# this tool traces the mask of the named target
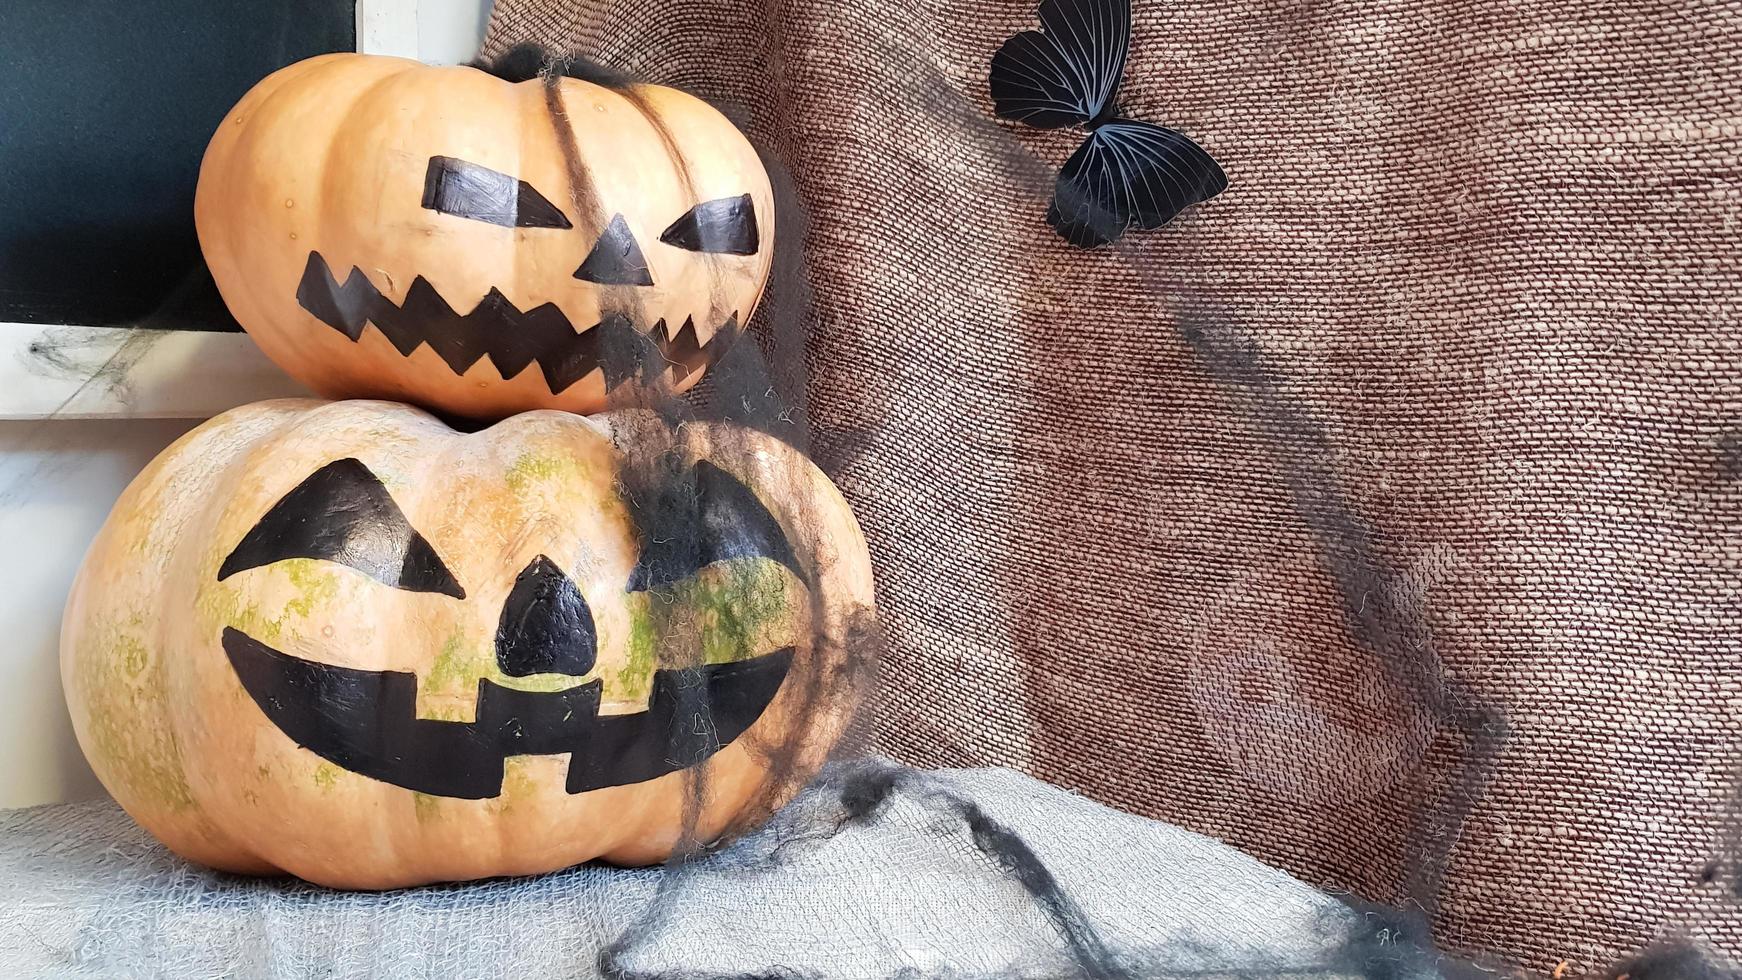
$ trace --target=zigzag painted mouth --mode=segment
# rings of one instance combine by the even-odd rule
[[[360,268],[353,267],[344,284],[338,283],[324,257],[312,250],[296,293],[299,306],[355,343],[370,322],[405,356],[426,343],[459,376],[486,356],[504,379],[513,378],[536,360],[552,393],[558,395],[596,370],[602,370],[607,392],[630,380],[648,382],[667,370],[675,370],[678,383],[717,360],[741,333],[736,311],[717,327],[707,343],[701,343],[692,317],[673,334],[662,318],[644,335],[621,313],[608,313],[594,326],[577,332],[561,309],[550,302],[523,312],[494,287],[469,313],[459,314],[422,275],[415,278],[401,304],[382,295]]]

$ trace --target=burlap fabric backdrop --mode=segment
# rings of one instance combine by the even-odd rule
[[[994,144],[1012,137],[1055,168],[1076,144],[1070,136],[987,127],[987,60],[1007,36],[1034,25],[1034,3],[700,0],[498,0],[485,51],[532,39],[747,107],[750,131],[788,160],[813,217],[806,244],[818,307],[805,352],[811,421],[872,542],[892,645],[880,694],[879,747],[917,765],[1012,764],[1107,802],[1215,835],[1320,884],[1429,908],[1440,942],[1542,968],[1607,962],[1675,929],[1742,953],[1742,915],[1724,900],[1737,872],[1734,790],[1742,743],[1742,206],[1742,4],[1496,0],[1171,4],[1141,0],[1124,102],[1137,116],[1192,132],[1223,161],[1233,185],[1224,196],[1125,252],[1068,250],[1041,221],[1045,203]]]

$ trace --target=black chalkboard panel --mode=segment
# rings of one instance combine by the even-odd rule
[[[256,82],[282,66],[319,53],[355,50],[355,0],[0,0],[0,321],[217,330],[235,329],[201,260],[191,213],[198,169],[205,145],[226,111]]]

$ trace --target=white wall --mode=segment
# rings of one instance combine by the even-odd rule
[[[146,463],[198,420],[60,421],[0,421],[0,792],[0,809],[88,797],[103,792],[82,759],[72,733],[59,682],[58,649],[59,620],[67,592],[83,553],[121,491]],[[471,60],[481,39],[491,0],[360,0],[365,9],[398,34],[387,41],[430,62],[455,63]]]
[[[426,62],[452,64],[470,61],[476,54],[483,36],[492,0],[418,0],[418,35],[419,57]]]
[[[0,808],[90,796],[102,792],[79,753],[61,695],[58,661],[59,618],[72,579],[87,547],[125,485],[165,446],[198,422],[192,420],[118,421],[78,421],[0,422],[0,598],[0,753]]]

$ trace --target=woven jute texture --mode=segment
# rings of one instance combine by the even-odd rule
[[[1733,803],[1742,729],[1742,4],[1473,0],[1138,3],[1123,108],[1194,135],[1225,164],[1231,189],[1168,228],[1095,253],[1068,249],[1044,223],[1046,179],[1081,136],[1014,129],[991,119],[987,63],[1004,38],[1037,24],[1029,1],[497,0],[485,52],[541,41],[741,108],[746,129],[788,165],[811,218],[802,242],[815,297],[802,359],[816,449],[853,502],[873,547],[891,646],[878,697],[878,748],[918,765],[1012,765],[1105,802],[1210,834],[1318,884],[1428,910],[1441,943],[1530,966],[1591,968],[1677,930],[1741,954]]]

